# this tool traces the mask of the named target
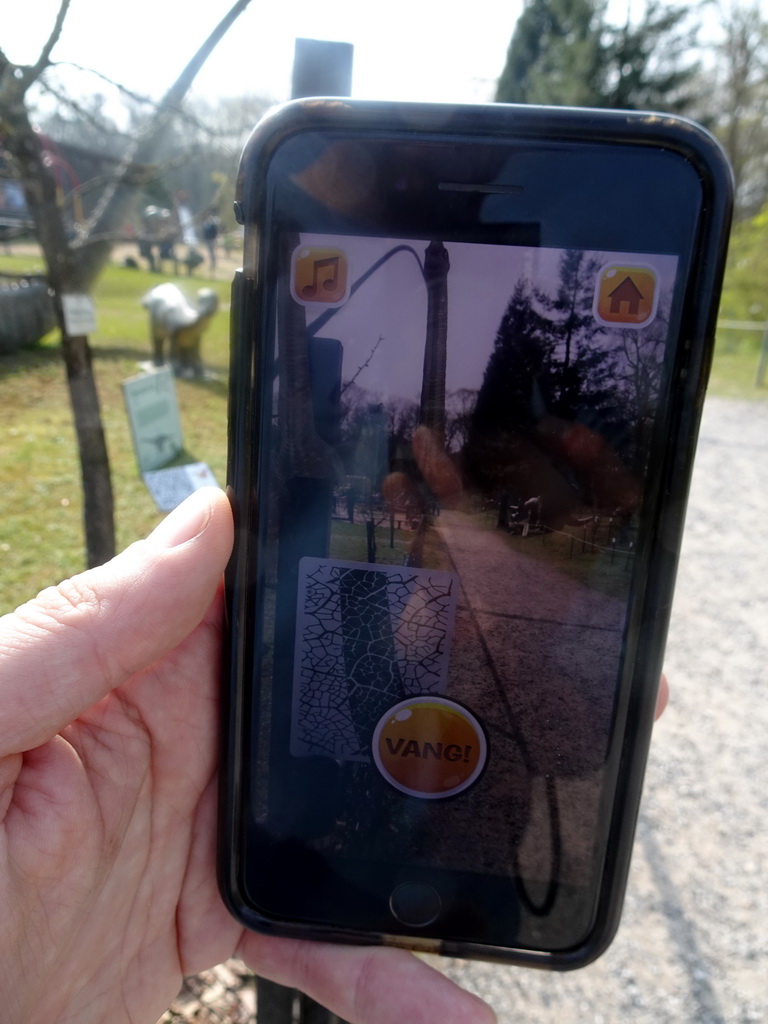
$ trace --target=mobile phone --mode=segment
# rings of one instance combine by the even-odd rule
[[[223,898],[243,925],[269,933],[350,942],[374,942],[558,968],[581,966],[606,948],[618,924],[656,697],[696,434],[710,358],[731,206],[730,171],[716,143],[697,126],[668,116],[523,107],[450,107],[309,100],[285,105],[257,127],[241,160],[236,207],[245,229],[245,258],[233,289],[229,480],[237,539],[228,572],[219,867]]]

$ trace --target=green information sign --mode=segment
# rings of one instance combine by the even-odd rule
[[[174,381],[171,368],[167,366],[129,379],[123,383],[123,391],[139,469],[142,474],[166,465],[183,451],[183,441]]]

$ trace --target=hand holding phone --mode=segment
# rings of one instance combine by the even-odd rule
[[[229,476],[237,522],[236,548],[228,575],[229,629],[219,873],[225,898],[242,923],[271,933],[386,944],[555,967],[580,966],[606,948],[618,921],[653,714],[698,419],[709,362],[730,208],[729,172],[713,140],[690,123],[646,115],[506,107],[446,108],[311,100],[281,109],[258,128],[242,159],[237,206],[245,229],[245,266],[235,282]]]

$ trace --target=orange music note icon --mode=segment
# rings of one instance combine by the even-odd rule
[[[348,276],[346,256],[342,250],[329,248],[301,247],[293,253],[292,293],[295,300],[302,304],[322,303],[336,306],[346,301]]]

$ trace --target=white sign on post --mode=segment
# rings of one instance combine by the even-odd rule
[[[71,293],[61,295],[62,307],[66,332],[70,337],[77,337],[87,335],[96,330],[95,305],[90,295]]]

